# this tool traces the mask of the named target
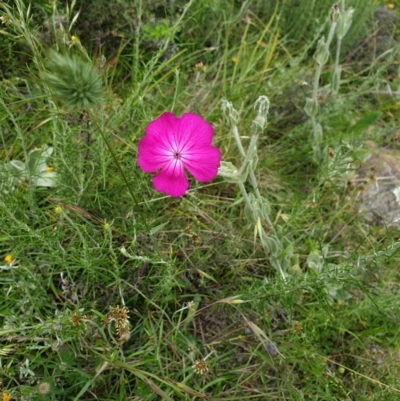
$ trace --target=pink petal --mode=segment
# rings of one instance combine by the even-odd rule
[[[187,143],[194,144],[198,146],[210,145],[212,141],[213,129],[212,125],[207,122],[201,117],[193,113],[186,113],[182,115],[180,120],[181,140]]]
[[[168,145],[163,144],[162,138],[157,138],[150,136],[146,136],[141,139],[138,144],[138,157],[137,161],[140,168],[145,172],[150,173],[160,169],[167,164],[168,164],[171,159],[171,151],[168,151]]]
[[[161,116],[147,125],[146,130],[146,136],[152,137],[162,142],[164,146],[172,150],[176,150],[190,148],[193,146],[206,145],[210,145],[212,141],[213,127],[201,117],[193,113],[186,113],[180,118],[175,117],[171,112],[164,112]]]
[[[154,145],[170,152],[177,152],[183,147],[182,142],[184,143],[183,139],[182,130],[181,119],[176,117],[172,113],[164,112],[161,116],[154,121],[150,122],[146,128],[146,136],[155,140]]]
[[[183,196],[189,187],[188,181],[184,173],[183,168],[173,170],[171,169],[164,169],[154,176],[152,180],[154,186],[157,191],[167,194],[173,197],[178,197]],[[173,171],[171,175],[171,170]]]
[[[152,121],[147,125],[146,130],[146,136],[153,137],[157,139],[162,138],[167,134],[169,135],[174,132],[176,127],[179,123],[180,119],[176,117],[176,116],[169,112],[165,112],[159,116],[157,119]]]
[[[200,182],[204,182],[212,180],[217,174],[220,163],[220,158],[221,158],[219,149],[210,145],[206,147],[201,147],[193,149],[185,154],[183,160],[184,167],[190,172],[196,180]]]

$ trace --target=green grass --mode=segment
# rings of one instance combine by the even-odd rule
[[[313,156],[311,123],[304,111],[305,98],[310,96],[315,64],[312,57],[320,34],[327,34],[329,24],[323,25],[332,3],[325,1],[313,2],[309,9],[292,7],[289,0],[280,7],[262,9],[263,2],[204,1],[154,3],[137,0],[133,5],[120,2],[120,14],[106,27],[118,30],[104,46],[105,65],[100,68],[102,49],[94,44],[90,23],[91,10],[83,8],[75,26],[70,24],[80,5],[68,10],[37,3],[30,11],[21,1],[0,3],[9,22],[1,27],[0,49],[8,49],[9,64],[2,68],[0,120],[0,257],[9,259],[0,262],[0,383],[4,399],[18,400],[286,400],[400,400],[399,369],[399,315],[398,230],[368,224],[358,212],[360,189],[348,185],[351,175],[367,156],[366,139],[381,145],[394,144],[387,134],[396,130],[397,100],[374,92],[389,82],[394,91],[399,83],[396,57],[346,59],[346,55],[366,36],[372,34],[373,24],[368,20],[376,4],[363,8],[354,0],[357,16],[344,46],[342,81],[338,97],[330,96],[330,61],[322,70],[319,120],[324,130],[322,146],[327,156],[317,164]],[[259,95],[267,95],[271,102],[268,125],[259,138],[257,178],[260,192],[269,201],[274,228],[293,246],[293,263],[285,281],[275,270],[251,222],[246,221],[243,198],[237,186],[218,177],[206,185],[191,181],[191,189],[183,198],[170,198],[154,191],[150,177],[137,167],[137,144],[148,122],[167,110],[179,115],[192,110],[214,125],[214,144],[221,149],[222,159],[240,166],[240,156],[221,108],[221,99],[228,99],[240,113],[238,128],[247,145],[256,111],[252,108]],[[49,48],[78,57],[101,74],[104,89],[95,107],[87,110],[67,106],[46,80]],[[20,179],[6,167],[11,160],[27,161],[34,147],[51,146],[54,150],[47,162],[57,174],[57,186],[35,187],[28,177]],[[298,24],[302,17],[311,11],[315,25]],[[56,16],[68,15],[66,26],[56,25]],[[208,369],[201,375],[198,370],[205,358]],[[80,41],[71,42],[71,34],[77,35]]]

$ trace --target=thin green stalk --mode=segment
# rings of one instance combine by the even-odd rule
[[[331,44],[336,27],[337,26],[337,22],[335,21],[333,21],[331,25],[327,40],[327,45],[328,49],[330,45]]]
[[[335,67],[336,69],[339,65],[339,60],[341,48],[342,38],[338,38],[337,41],[336,53],[335,58]]]
[[[328,35],[326,44],[322,38],[321,41],[322,45],[320,49],[317,48],[317,53],[320,52],[316,57],[317,65],[314,78],[313,85],[312,99],[315,105],[319,104],[318,103],[318,95],[319,83],[323,65],[325,65],[328,58],[329,52],[329,46],[332,41],[335,30],[337,25],[337,21],[332,21]],[[317,124],[315,115],[311,115],[311,119],[314,137],[315,155],[318,160],[322,159],[321,158],[321,154],[320,139],[318,136]]]
[[[246,158],[246,153],[244,149],[241,141],[240,138],[237,126],[233,124],[231,130],[237,146],[242,157]]]
[[[127,187],[128,191],[136,206],[137,210],[141,210],[138,201],[124,172],[114,151],[106,136],[106,135],[101,127],[92,111],[89,108],[88,112],[92,120],[96,126],[103,140],[111,154],[124,181]],[[153,245],[159,255],[161,259],[163,259],[158,243],[154,240],[153,236],[150,236]],[[150,228],[146,220],[140,212],[139,214],[142,222],[146,229],[149,234],[150,232]]]
[[[337,85],[334,85],[333,89],[333,93],[335,96],[338,92],[340,83],[340,78],[341,72],[339,69],[339,61],[343,36],[338,31],[335,59],[333,73],[338,75],[335,78],[335,82],[337,82]],[[342,14],[342,19],[345,12],[345,0],[341,0],[341,5],[340,9]]]

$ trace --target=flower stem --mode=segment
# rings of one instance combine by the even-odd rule
[[[314,155],[317,160],[321,160],[322,155],[321,153],[320,138],[318,138],[317,125],[316,119],[315,115],[311,115],[311,121],[313,130],[314,138]],[[323,62],[317,63],[313,84],[312,98],[315,104],[318,104],[318,95],[319,83],[322,70],[325,60]],[[333,37],[336,27],[337,23],[336,21],[332,21],[326,43],[324,45],[327,51],[329,51],[329,47]]]
[[[231,130],[237,146],[242,157],[246,158],[246,154],[241,141],[239,134],[238,129],[236,125],[232,125],[232,126]]]

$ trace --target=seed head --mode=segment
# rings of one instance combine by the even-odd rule
[[[301,333],[303,330],[303,326],[299,321],[298,323],[297,321],[293,323],[293,330],[297,333]]]
[[[71,314],[69,318],[70,322],[73,327],[76,327],[85,322],[83,321],[88,319],[88,315],[82,315],[79,313],[75,312]]]
[[[196,373],[201,375],[208,371],[208,366],[205,360],[203,359],[199,359],[198,361],[197,359],[192,367],[195,371]]]
[[[115,325],[117,329],[125,329],[129,324],[129,312],[128,308],[124,306],[122,307],[119,306],[113,307],[110,306],[110,310],[109,314],[112,320],[115,320]]]
[[[3,15],[1,16],[0,17],[0,22],[5,25],[9,23],[9,17],[7,15]]]
[[[39,384],[37,390],[39,394],[44,395],[50,393],[51,389],[51,385],[47,382],[43,382]]]
[[[103,99],[103,90],[100,77],[92,64],[77,57],[50,51],[47,66],[47,70],[41,74],[41,77],[48,86],[56,99],[70,109],[77,109],[79,110],[100,105]]]
[[[206,71],[206,67],[203,62],[200,62],[195,65],[195,68],[198,72],[203,73]]]

